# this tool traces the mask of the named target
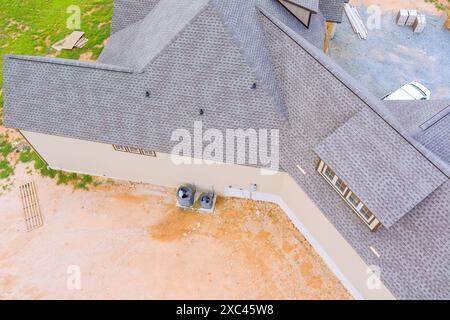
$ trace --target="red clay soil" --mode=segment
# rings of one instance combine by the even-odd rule
[[[16,171],[16,180],[10,192],[0,196],[0,299],[71,299],[84,298],[127,299],[180,298],[193,299],[352,299],[349,294],[283,212],[273,204],[239,199],[219,198],[216,213],[212,215],[183,211],[175,207],[174,190],[146,185],[131,186],[127,183],[102,186],[90,191],[73,191],[69,186],[57,186],[52,180],[25,173],[25,168],[19,166]],[[44,221],[43,227],[27,233],[17,186],[31,179],[35,181]],[[73,265],[81,271],[81,290],[67,289],[68,268]]]

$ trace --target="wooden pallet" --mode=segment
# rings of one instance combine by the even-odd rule
[[[27,231],[30,231],[43,225],[43,221],[39,205],[35,186],[34,182],[29,182],[19,187],[21,197],[23,206]]]

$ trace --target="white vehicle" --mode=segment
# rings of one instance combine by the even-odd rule
[[[406,84],[399,89],[385,96],[382,100],[430,100],[431,93],[426,87],[421,84],[417,82],[411,82],[408,84]]]

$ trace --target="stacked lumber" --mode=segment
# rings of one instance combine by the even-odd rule
[[[407,20],[408,20],[408,10],[406,9],[401,9],[398,14],[396,18],[396,24],[400,26],[404,26],[405,25]]]
[[[423,31],[426,25],[426,19],[425,15],[421,14],[419,14],[414,22],[412,26],[414,34],[415,33],[419,33]]]
[[[71,50],[74,48],[80,48],[84,47],[88,40],[89,39],[85,38],[85,33],[81,31],[73,31],[72,33],[61,40],[52,45],[52,49],[53,48],[58,51],[65,50]]]
[[[344,10],[347,16],[354,31],[361,39],[366,40],[368,35],[368,32],[360,15],[357,9],[352,5],[348,3],[344,5]]]
[[[420,14],[416,11],[418,10],[410,9],[401,9],[398,14],[396,20],[397,25],[404,26],[408,26],[412,27],[414,33],[419,33],[423,31],[426,25],[426,17],[424,14]]]
[[[409,10],[408,11],[408,16],[407,20],[405,24],[405,26],[412,26],[417,18],[418,14],[419,13],[415,10],[411,9]]]

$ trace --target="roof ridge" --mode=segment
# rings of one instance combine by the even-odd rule
[[[247,64],[252,74],[262,85],[262,87],[272,102],[275,106],[279,107],[279,111],[285,124],[289,124],[289,119],[286,105],[279,106],[272,94],[271,94],[269,89],[263,78],[259,76],[254,67],[248,60],[247,54],[245,52],[239,40],[237,39],[235,34],[231,25],[227,22],[222,13],[217,7],[217,0],[211,0],[210,3],[212,3],[216,12],[223,24],[228,34],[236,45]],[[259,9],[255,6],[255,10]]]

